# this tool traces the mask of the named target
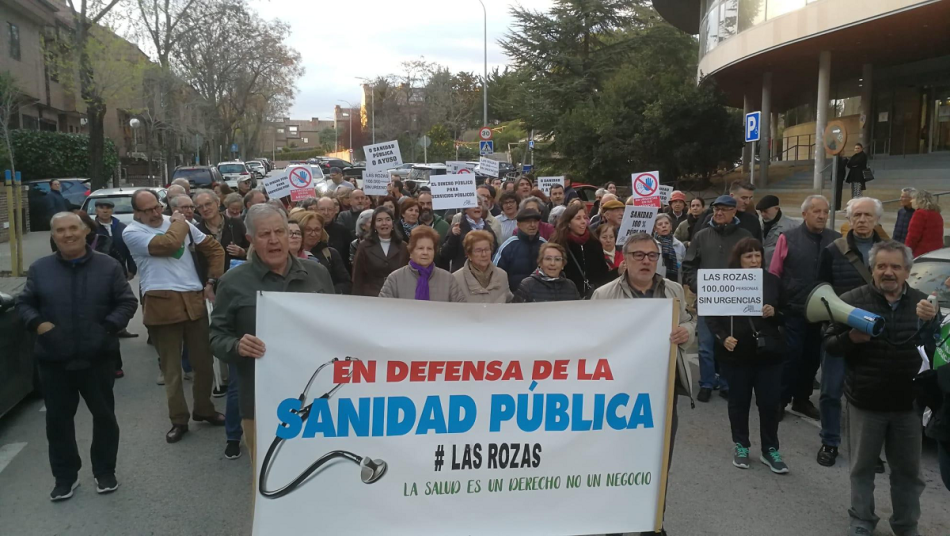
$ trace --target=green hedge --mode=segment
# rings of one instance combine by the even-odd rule
[[[322,149],[311,149],[307,150],[283,150],[277,153],[276,156],[278,160],[286,161],[293,160],[304,160],[319,156],[323,156],[327,153]],[[266,150],[265,155],[266,157]]]
[[[89,177],[89,136],[81,134],[25,130],[15,130],[11,132],[13,149],[15,157],[16,169],[22,172],[22,180],[64,177]],[[105,170],[110,173],[114,170],[119,160],[114,142],[107,137],[104,148],[104,156]],[[0,163],[4,169],[9,169],[9,160],[4,153]]]

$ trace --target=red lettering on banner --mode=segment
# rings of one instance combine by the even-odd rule
[[[337,361],[333,363],[333,382],[338,384],[350,383],[350,368],[353,361]]]
[[[553,377],[554,380],[568,380],[568,370],[569,360],[556,360],[555,363],[555,371]]]
[[[605,359],[599,359],[592,374],[588,373],[586,369],[586,359],[579,360],[577,369],[578,373],[577,376],[579,380],[613,380],[612,372],[609,366],[609,362]]]
[[[408,367],[405,363],[398,361],[388,361],[387,380],[389,382],[400,382],[406,379],[409,371]]]

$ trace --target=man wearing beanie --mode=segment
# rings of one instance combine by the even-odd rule
[[[793,219],[783,214],[779,205],[779,199],[773,195],[765,195],[755,207],[761,216],[763,232],[763,245],[765,256],[763,266],[770,266],[772,256],[776,247],[779,236],[786,231],[796,228],[801,222]]]

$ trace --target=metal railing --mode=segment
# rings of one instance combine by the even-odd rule
[[[781,151],[783,161],[789,161],[810,160],[814,158],[815,136],[814,134],[810,134],[806,135],[802,135],[783,137],[782,142],[783,148],[787,142],[786,140],[795,140],[795,144]],[[799,149],[803,147],[807,148],[806,154],[807,158],[799,158]],[[795,151],[794,158],[789,158],[788,154],[793,150]],[[806,137],[807,143],[800,143],[802,137]]]
[[[941,196],[950,195],[950,191],[945,191],[941,192],[931,193],[931,195],[937,199],[938,203]],[[885,200],[880,201],[885,205],[899,202],[900,198],[895,199]]]

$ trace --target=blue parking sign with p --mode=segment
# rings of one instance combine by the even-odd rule
[[[745,142],[750,142],[759,141],[760,137],[761,112],[756,111],[745,115]]]

